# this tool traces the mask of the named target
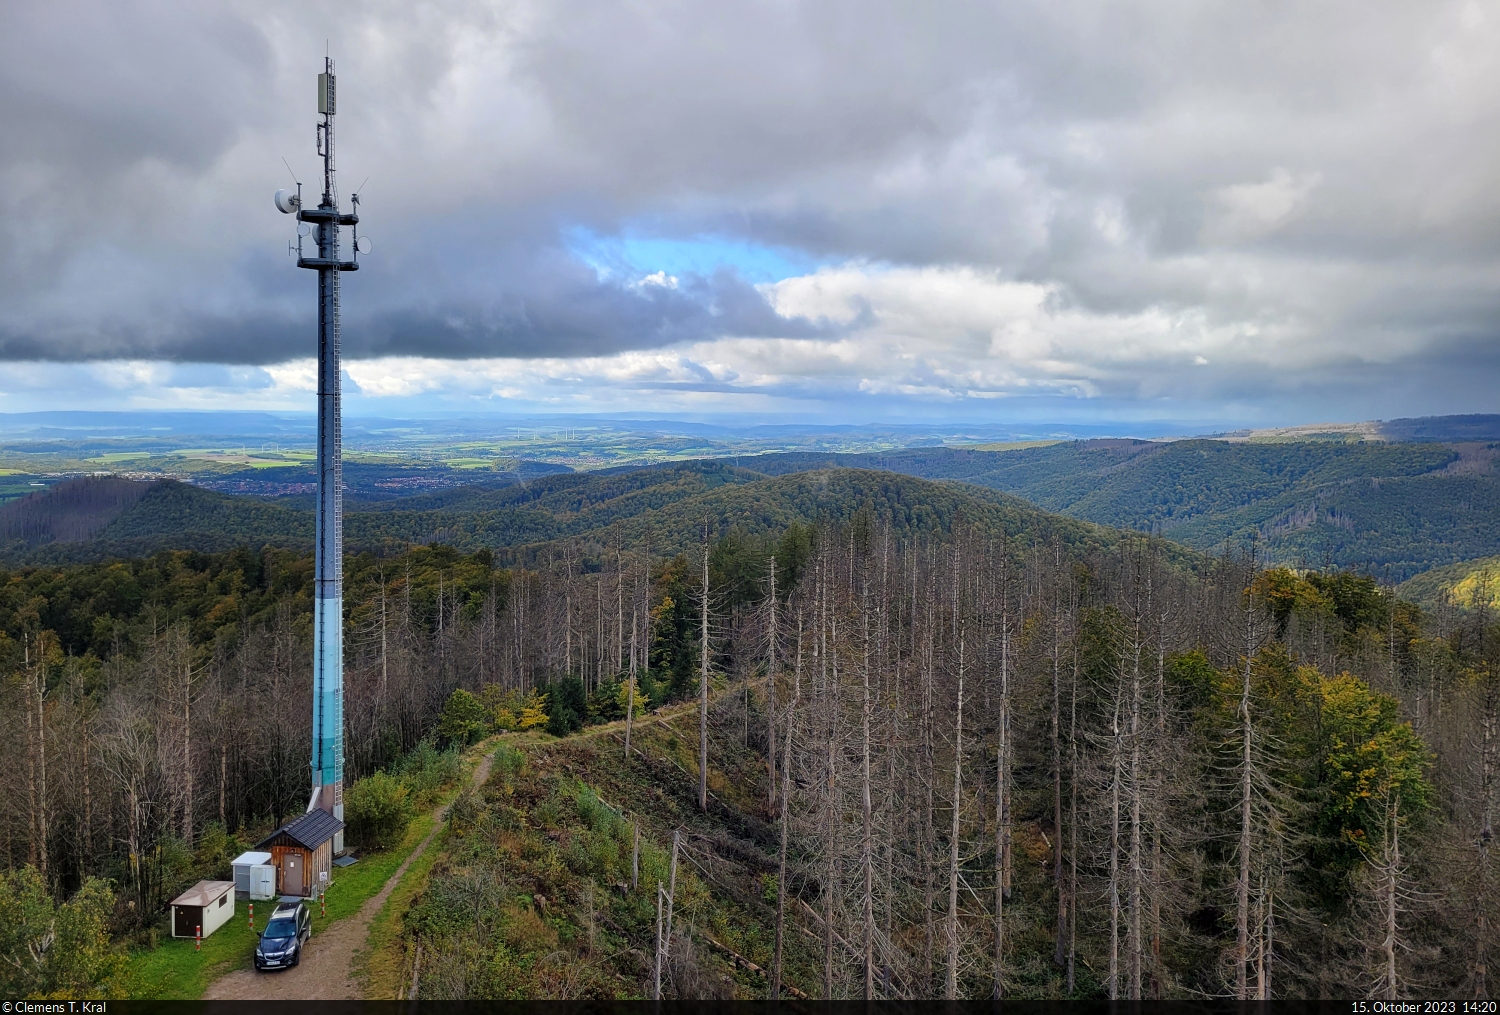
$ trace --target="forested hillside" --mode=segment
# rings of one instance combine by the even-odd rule
[[[653,996],[659,954],[664,997],[815,997],[1119,998],[1488,996],[1496,872],[1488,847],[1494,747],[1478,735],[1494,717],[1500,629],[1477,614],[1431,619],[1357,575],[1255,571],[1246,560],[1221,560],[1193,573],[1163,566],[1147,541],[1078,557],[1042,544],[1017,547],[974,538],[896,543],[878,527],[820,530],[793,582],[779,574],[774,606],[768,578],[742,611],[710,610],[705,723],[687,712],[563,740],[524,738],[505,757],[406,918],[408,977],[418,943],[424,950],[416,988],[423,999]],[[678,922],[659,934],[652,901],[660,890]],[[631,637],[612,645],[628,674]]]
[[[352,798],[365,776],[491,729],[541,725],[503,765],[485,798],[455,805],[456,838],[408,915],[407,932],[425,948],[421,996],[649,996],[654,988],[654,891],[676,828],[689,829],[662,989],[667,996],[765,996],[780,964],[784,992],[837,997],[991,997],[1397,996],[1412,990],[1483,996],[1496,914],[1489,843],[1495,745],[1483,736],[1500,706],[1500,630],[1480,611],[1425,614],[1355,574],[1255,571],[1245,559],[1196,559],[1166,544],[1047,515],[1002,496],[847,469],[766,479],[701,469],[620,476],[597,488],[570,476],[534,492],[547,517],[583,516],[621,499],[656,497],[659,506],[528,549],[526,563],[497,568],[494,552],[436,546],[348,557],[345,716]],[[10,867],[32,869],[48,891],[104,914],[116,945],[147,942],[167,897],[198,876],[221,876],[229,853],[305,805],[309,717],[310,558],[270,546],[215,554],[171,550],[130,561],[20,569],[0,574],[4,841]],[[578,735],[600,722],[655,723],[648,710],[707,692],[712,706],[642,732],[629,759]],[[645,881],[627,878],[627,826],[598,795],[642,824]],[[434,508],[513,492],[433,495]],[[694,520],[713,502],[708,545]],[[101,959],[91,976],[125,975]],[[614,492],[586,506],[581,490]],[[464,919],[450,902],[469,891]]]
[[[899,451],[875,455],[771,455],[737,460],[741,467],[772,474],[838,466],[887,469],[931,479],[956,480],[1012,493],[1049,510],[1106,525],[1159,533],[1186,545],[1208,551],[1256,537],[1268,559],[1305,567],[1352,567],[1397,582],[1429,568],[1500,550],[1500,477],[1494,470],[1496,443],[1459,445],[1311,442],[1258,443],[1192,439],[1167,443],[1124,440],[1092,440],[1000,451],[949,448]]]
[[[1429,609],[1477,608],[1500,610],[1500,555],[1439,567],[1417,576],[1402,584],[1399,589],[1402,596]]]
[[[839,469],[771,477],[712,461],[597,474],[557,475],[499,489],[458,489],[349,508],[344,515],[346,542],[353,551],[398,552],[408,545],[440,542],[470,552],[487,547],[506,560],[525,561],[552,553],[558,540],[575,540],[596,555],[604,546],[641,544],[670,555],[696,543],[708,518],[715,529],[733,527],[751,536],[781,530],[792,524],[846,521],[863,510],[889,517],[899,534],[948,529],[960,517],[995,532],[1029,530],[1072,543],[1118,540],[1118,532],[1051,514],[1021,500],[981,488],[939,484],[888,472]],[[13,561],[49,563],[146,554],[161,548],[222,552],[239,545],[299,548],[311,546],[313,513],[275,502],[225,495],[171,482],[157,484],[88,542],[11,547]]]
[[[53,542],[80,542],[93,539],[116,518],[150,492],[150,484],[109,476],[71,479],[0,505],[0,546],[32,547]]]

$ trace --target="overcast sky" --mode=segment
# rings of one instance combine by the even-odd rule
[[[327,44],[338,64],[338,166],[344,195],[364,181],[362,224],[374,250],[344,282],[346,381],[352,411],[768,412],[843,419],[1180,420],[1286,423],[1500,410],[1500,9],[1476,2],[1053,1],[992,3],[580,0],[335,4],[11,0],[0,9],[0,410],[155,407],[313,408],[315,278],[285,256],[295,225],[269,198],[295,174],[314,182],[315,79]]]

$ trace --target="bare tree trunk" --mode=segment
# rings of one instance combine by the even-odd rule
[[[995,813],[995,867],[993,1000],[1003,996],[1004,904],[1008,891],[1009,785],[1009,659],[1010,638],[1008,604],[1008,589],[1002,588],[1000,705],[997,726],[997,759]]]
[[[681,833],[679,828],[673,832],[673,846],[669,872],[669,882],[665,926],[665,944],[663,948],[663,957],[669,957],[672,936],[673,916],[675,901],[675,887],[677,875]]]
[[[837,620],[825,618],[825,640],[830,634],[833,645],[831,651],[826,640],[824,646],[824,664],[829,667],[829,676],[825,688],[827,715],[827,805],[825,839],[827,862],[823,895],[824,911],[824,971],[825,997],[832,998],[833,991],[834,939],[834,904],[837,881],[838,846],[837,832],[839,813],[837,794],[837,758],[836,754],[839,699],[838,695],[839,683],[837,645]]]
[[[653,1000],[661,1000],[661,979],[663,952],[663,898],[664,890],[659,879],[658,881],[656,899],[657,918],[656,923],[656,943],[654,967]]]
[[[144,904],[142,860],[140,853],[141,848],[140,833],[140,804],[136,779],[132,776],[127,782],[127,842],[129,857],[138,903]]]
[[[774,812],[777,792],[776,777],[777,771],[775,726],[777,705],[777,644],[779,635],[775,576],[776,560],[773,554],[769,559],[769,614],[767,681],[767,751],[768,786],[768,811]]]
[[[1385,902],[1386,910],[1384,947],[1385,967],[1385,1000],[1397,1000],[1400,994],[1397,967],[1398,920],[1401,858],[1399,836],[1399,813],[1397,804],[1393,802],[1389,809],[1390,849],[1387,859]]]
[[[864,998],[868,1001],[874,998],[875,971],[874,958],[875,925],[874,920],[874,862],[873,817],[871,782],[871,730],[872,708],[870,673],[870,643],[868,589],[864,588],[861,605],[863,651],[862,668],[863,690],[862,713],[862,761],[861,782],[862,804],[862,839],[864,954]]]
[[[1162,931],[1161,908],[1163,865],[1163,801],[1159,800],[1152,812],[1151,905],[1151,982],[1153,999],[1160,999],[1162,992]],[[1160,615],[1157,644],[1155,736],[1153,774],[1153,783],[1159,793],[1164,793],[1163,755],[1166,750],[1166,703],[1164,671],[1165,667],[1165,612]]]
[[[1073,645],[1072,678],[1070,689],[1070,717],[1069,740],[1070,764],[1069,778],[1070,788],[1069,843],[1069,901],[1067,975],[1067,992],[1070,999],[1074,995],[1076,984],[1078,869],[1078,778],[1077,709],[1079,667],[1079,657],[1076,630],[1076,598],[1072,601],[1075,636]]]
[[[227,830],[226,808],[227,798],[227,742],[221,742],[220,748],[219,795],[219,824]]]
[[[1237,941],[1235,958],[1236,976],[1236,999],[1248,1000],[1248,966],[1250,879],[1252,832],[1252,728],[1250,702],[1253,646],[1253,604],[1246,604],[1246,653],[1242,677],[1240,711],[1242,744],[1240,800],[1241,827],[1238,845],[1239,865],[1237,884],[1236,927]]]
[[[1066,963],[1066,944],[1068,920],[1068,894],[1064,887],[1063,861],[1062,774],[1060,723],[1061,691],[1061,644],[1062,614],[1059,601],[1061,586],[1060,545],[1054,543],[1053,597],[1052,702],[1050,721],[1050,731],[1053,777],[1053,814],[1054,832],[1053,855],[1054,881],[1057,893],[1057,907],[1055,941],[1053,960],[1055,965],[1062,966]]]
[[[45,664],[44,639],[39,635],[36,674],[37,763],[38,782],[37,789],[40,872],[45,880],[49,874],[49,859],[50,821],[47,782],[47,754],[45,708],[46,673]]]
[[[1121,901],[1120,896],[1120,838],[1122,763],[1119,688],[1117,683],[1112,721],[1112,739],[1111,820],[1109,848],[1110,946],[1108,980],[1107,984],[1109,997],[1113,1001],[1119,998],[1120,934]]]
[[[935,647],[934,642],[936,588],[935,579],[930,570],[927,619],[924,643],[922,732],[923,738],[923,786],[925,798],[924,820],[921,839],[924,888],[924,931],[923,990],[931,990],[933,982],[933,959],[936,937],[934,924],[935,878],[935,794],[936,773],[933,712],[934,708],[933,676]]]
[[[193,842],[194,812],[193,790],[194,776],[191,752],[191,676],[190,659],[187,655],[188,649],[185,631],[182,638],[183,662],[183,732],[182,751],[184,800],[182,822],[182,833],[184,842],[191,848]]]
[[[93,859],[93,825],[90,746],[91,741],[88,718],[85,718],[81,732],[81,768],[83,796],[82,847],[86,858]]]
[[[792,734],[796,707],[800,699],[800,679],[802,663],[802,641],[801,618],[798,617],[797,651],[794,674],[794,696],[787,710],[783,759],[780,824],[780,845],[778,861],[778,878],[775,935],[775,947],[769,996],[772,1001],[780,999],[784,942],[786,879],[789,833],[789,802],[791,787]]]
[[[36,694],[38,673],[32,669],[30,661],[30,638],[25,639],[25,667],[27,675],[23,705],[28,753],[28,799],[29,805],[28,864],[45,869],[45,844],[42,840],[42,824],[37,786],[38,754],[39,737],[36,728],[36,721],[39,711],[32,708],[32,699]]]
[[[709,547],[707,523],[705,519],[701,619],[700,725],[699,780],[699,797],[700,809],[706,814],[707,808],[708,731],[709,665],[709,633],[708,624],[709,584]]]
[[[629,669],[627,697],[627,723],[625,733],[625,757],[628,762],[630,751],[637,678],[637,629],[638,623],[637,608],[633,604],[630,646]]]
[[[945,999],[956,1000],[958,996],[959,933],[958,918],[959,846],[962,778],[962,725],[965,665],[965,651],[964,632],[959,631],[959,656],[954,754],[954,772],[952,788],[952,815],[950,832],[949,881],[947,928],[947,959]]]
[[[1266,918],[1265,941],[1263,955],[1263,989],[1260,1000],[1269,1001],[1273,996],[1273,970],[1275,950],[1275,899],[1273,887],[1268,887],[1266,897]]]
[[[1254,949],[1251,962],[1255,975],[1255,984],[1252,994],[1255,999],[1262,998],[1265,987],[1264,980],[1264,901],[1266,893],[1265,875],[1262,873],[1259,891],[1255,894],[1253,920]]]
[[[1143,951],[1143,853],[1141,751],[1141,720],[1142,702],[1141,657],[1142,648],[1139,599],[1137,599],[1133,636],[1131,686],[1129,786],[1131,803],[1129,858],[1130,869],[1129,898],[1130,919],[1128,936],[1129,946],[1129,1000],[1140,1000],[1142,995]]]

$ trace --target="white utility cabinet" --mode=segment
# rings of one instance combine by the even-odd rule
[[[269,864],[256,864],[249,867],[249,899],[254,900],[267,900],[276,897],[276,868]]]
[[[251,851],[241,854],[232,861],[234,887],[237,895],[245,895],[255,897],[270,897],[268,896],[252,896],[251,869],[256,866],[271,864],[272,854],[268,852]]]

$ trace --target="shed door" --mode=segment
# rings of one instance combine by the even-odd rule
[[[197,930],[202,921],[202,911],[200,907],[192,906],[174,906],[174,936],[192,938],[196,936]]]
[[[295,850],[287,850],[283,855],[283,862],[281,868],[281,882],[280,891],[284,894],[306,895],[306,866],[303,852]]]

